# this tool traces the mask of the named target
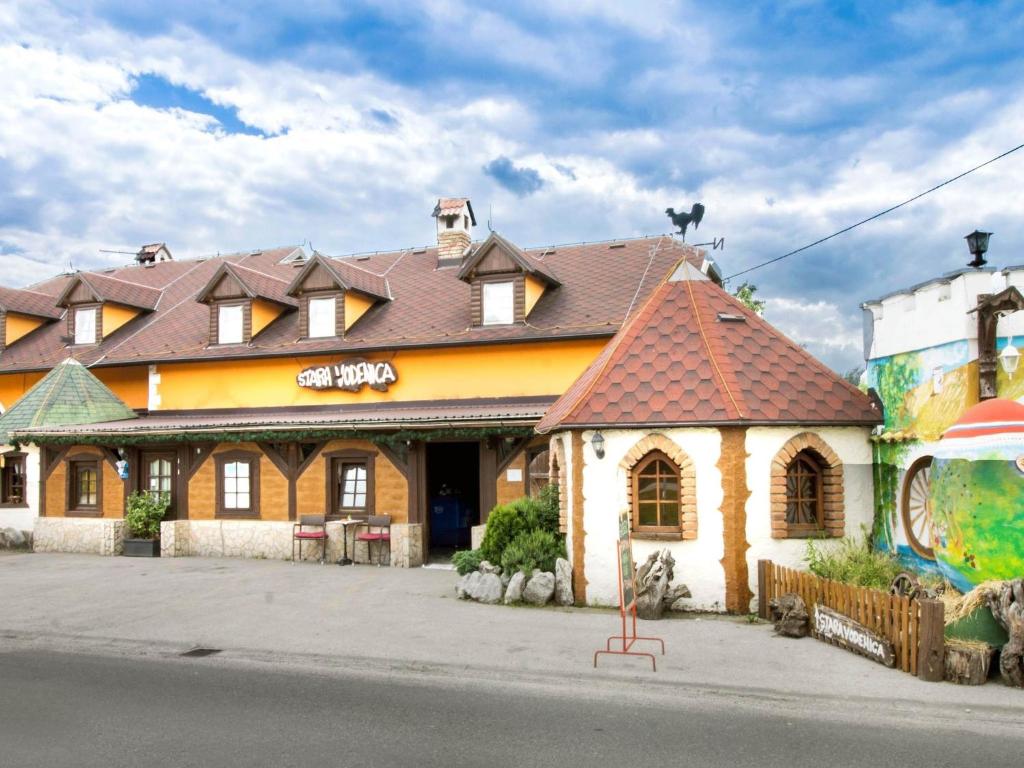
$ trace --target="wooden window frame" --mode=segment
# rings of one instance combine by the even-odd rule
[[[303,293],[300,300],[299,318],[300,334],[301,339],[311,341],[319,341],[335,339],[340,339],[344,338],[345,296],[344,291],[330,290],[316,290]],[[319,336],[315,337],[310,335],[309,310],[309,301],[316,299],[326,299],[335,298],[335,332],[333,336]]]
[[[525,322],[525,275],[519,272],[496,273],[474,276],[471,283],[470,309],[472,326],[478,328],[500,328],[507,327]],[[509,324],[496,324],[484,325],[483,320],[484,307],[483,294],[483,285],[489,283],[513,282],[513,321]]]
[[[261,453],[250,451],[233,450],[220,453],[214,455],[216,476],[215,489],[216,493],[215,510],[216,517],[220,519],[260,519],[260,467]],[[224,505],[224,471],[225,465],[235,462],[245,462],[249,463],[250,497],[250,505],[248,509],[226,509]]]
[[[211,304],[211,346],[222,347],[229,347],[247,344],[251,341],[251,300],[223,300]],[[237,342],[220,342],[220,309],[229,307],[242,307],[242,333],[241,340]]]
[[[67,458],[65,462],[66,472],[66,495],[65,512],[67,516],[88,517],[102,517],[103,511],[103,458],[92,454],[79,454]],[[96,505],[78,506],[78,477],[80,470],[91,469],[96,473]]]
[[[28,508],[27,454],[20,451],[10,451],[2,454],[5,465],[0,472],[0,508],[11,509]],[[14,473],[10,471],[12,461],[20,464],[23,481],[22,492],[22,502],[14,502],[6,500],[9,496],[12,484],[9,479]]]
[[[821,459],[814,452],[805,449],[800,451],[791,459],[786,468],[786,525],[789,536],[795,538],[815,536],[823,534],[825,530],[824,487],[823,480],[825,468]],[[815,523],[797,523],[789,521],[789,505],[795,501],[790,493],[789,484],[790,473],[801,461],[813,467],[814,485]],[[805,501],[802,496],[797,495],[795,503]]]
[[[177,495],[178,470],[177,453],[171,449],[162,451],[142,451],[139,455],[139,490],[144,493],[150,493],[149,482],[151,476],[149,472],[149,464],[153,459],[170,461],[170,479],[169,504],[164,519],[169,520],[173,518]]]
[[[69,306],[67,314],[68,334],[71,339],[71,346],[76,347],[89,347],[96,346],[103,340],[103,327],[102,323],[103,315],[101,303],[83,303]],[[95,325],[94,341],[79,343],[76,340],[76,316],[78,311],[90,309],[94,311]]]
[[[349,516],[360,519],[375,515],[375,459],[377,455],[373,452],[349,449],[325,453],[326,471],[326,481],[325,498],[327,506],[325,515],[328,520],[338,520]],[[365,464],[367,479],[366,496],[366,508],[340,508],[336,478],[343,464]]]
[[[632,490],[631,508],[632,526],[633,530],[639,534],[660,534],[669,535],[677,538],[681,537],[683,528],[683,503],[682,470],[674,460],[661,450],[656,449],[648,452],[632,466],[630,479]],[[662,461],[674,470],[677,486],[677,495],[676,504],[678,521],[676,525],[640,525],[640,507],[639,482],[640,472],[655,461]],[[661,519],[661,499],[656,499],[659,523]]]

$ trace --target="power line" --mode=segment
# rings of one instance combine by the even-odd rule
[[[898,204],[884,210],[827,236],[794,250],[728,276],[724,278],[724,282],[767,266],[809,249],[905,206],[986,166],[996,162],[1023,148],[1023,143],[996,156],[990,159]]]

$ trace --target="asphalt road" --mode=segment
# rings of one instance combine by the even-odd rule
[[[680,687],[678,694],[644,689],[642,680],[599,692],[583,688],[555,693],[518,684],[350,674],[321,676],[303,671],[221,663],[216,658],[155,660],[23,651],[0,652],[0,766],[77,766],[484,766],[488,768],[542,766],[640,766],[830,766],[898,766],[902,768],[976,765],[1020,768],[1024,737],[1019,730],[993,738],[977,729],[902,720],[889,725],[869,713],[826,716],[827,705],[798,715],[782,713],[771,703],[714,701]]]

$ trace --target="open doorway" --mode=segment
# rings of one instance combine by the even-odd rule
[[[471,527],[480,524],[480,443],[453,443],[428,443],[426,447],[426,482],[429,523],[429,547],[431,560],[449,557],[458,549],[468,549],[471,544]]]

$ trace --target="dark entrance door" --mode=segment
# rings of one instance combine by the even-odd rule
[[[427,512],[429,519],[429,543],[432,558],[443,554],[445,550],[466,549],[470,547],[470,528],[480,523],[480,446],[478,442],[464,443],[427,443],[426,448],[426,461]]]
[[[146,451],[141,454],[141,490],[153,495],[162,494],[171,502],[164,519],[169,520],[176,519],[176,511],[174,485],[176,458],[174,451]]]

